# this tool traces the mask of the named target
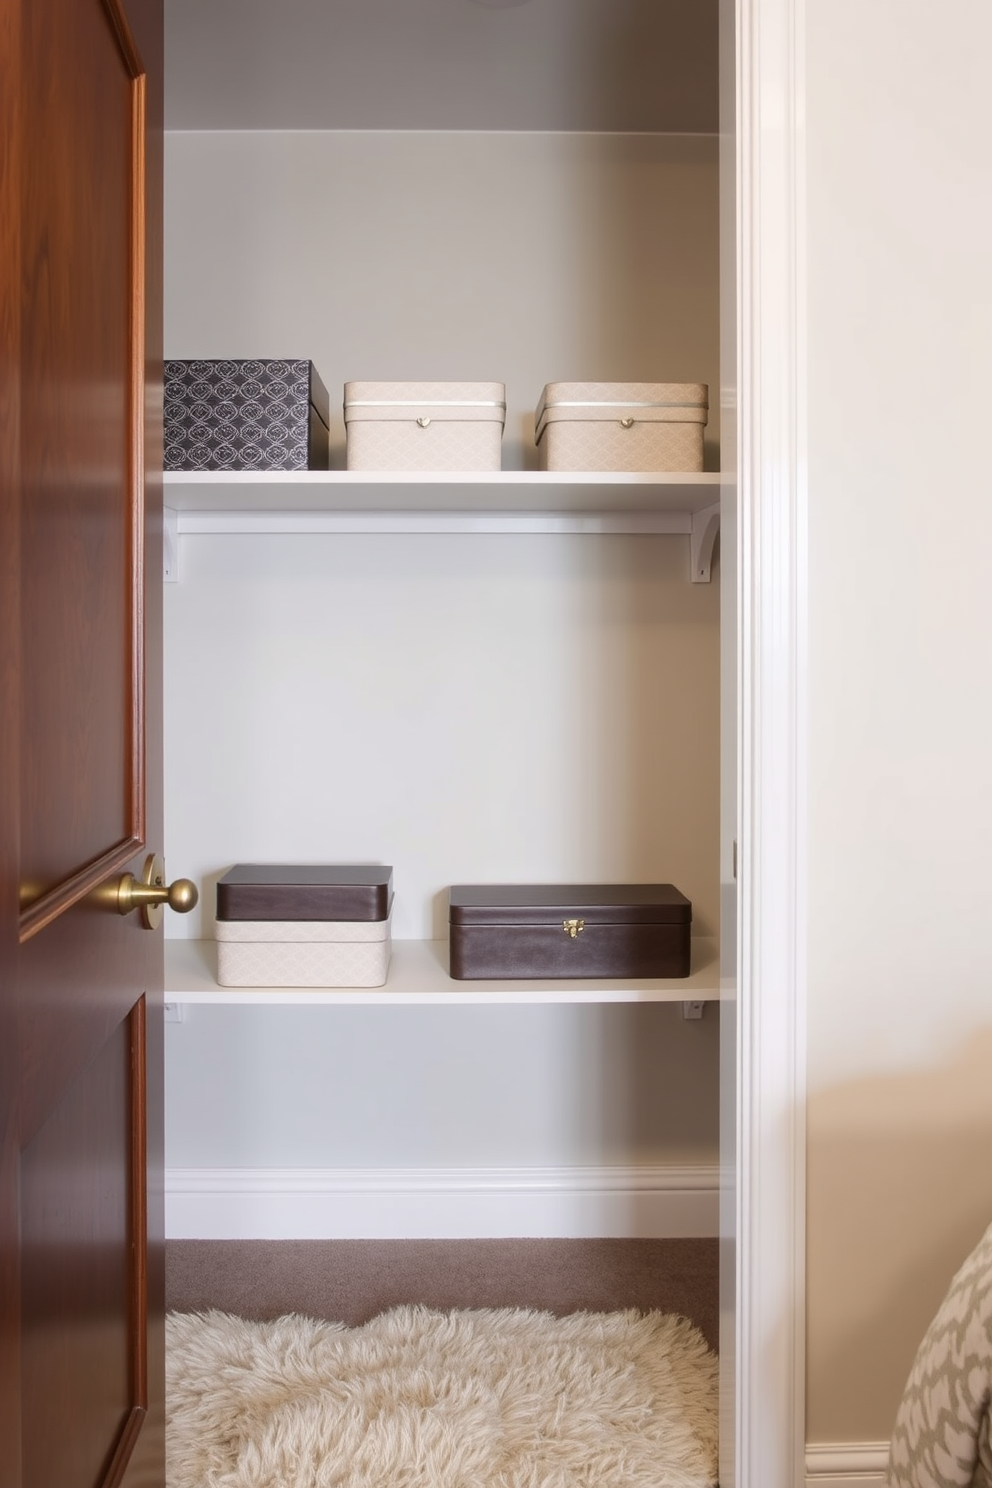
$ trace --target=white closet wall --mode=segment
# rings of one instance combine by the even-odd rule
[[[715,136],[486,132],[221,132],[169,133],[166,148],[165,354],[172,356],[309,356],[332,395],[334,463],[343,467],[342,383],[351,379],[495,379],[507,383],[508,410],[503,468],[536,466],[532,416],[545,381],[570,379],[708,382],[712,394],[707,466],[719,468],[718,146]]]
[[[719,583],[689,584],[687,537],[398,535],[388,536],[182,536],[179,583],[166,586],[166,834],[169,871],[194,876],[204,889],[201,911],[168,925],[171,936],[211,936],[214,881],[233,861],[384,860],[395,865],[395,937],[444,937],[446,885],[460,881],[671,879],[693,899],[696,933],[718,934]],[[311,356],[332,395],[332,465],[344,465],[340,386],[348,378],[499,378],[508,386],[505,468],[534,467],[533,409],[544,381],[568,378],[708,381],[713,399],[706,465],[718,468],[717,150],[711,137],[395,133],[170,134],[166,154],[166,354],[173,356]],[[168,1033],[168,1165],[173,1169],[617,1168],[710,1166],[717,1164],[717,1011],[687,1023],[676,1006],[602,1007],[191,1009]]]
[[[212,1167],[377,1167],[533,1167],[711,1162],[716,1138],[717,1092],[712,1065],[717,1019],[685,1022],[678,1005],[654,1004],[628,1007],[388,1007],[294,1008],[291,1016],[277,1008],[190,1007],[172,1035],[189,1043],[187,1058],[170,1074],[172,1166],[201,1167],[206,1142]],[[233,1099],[221,1108],[215,1097],[218,1069]],[[295,1129],[284,1119],[288,1088],[299,1119]]]
[[[172,932],[212,935],[215,878],[235,861],[377,861],[394,865],[393,935],[398,939],[443,938],[447,933],[446,887],[453,882],[674,881],[693,901],[696,934],[718,934],[715,871],[718,773],[717,586],[686,583],[686,538],[535,536],[318,535],[183,537],[182,583],[167,587],[167,781],[169,858],[204,886],[202,903],[191,915],[173,919]]]

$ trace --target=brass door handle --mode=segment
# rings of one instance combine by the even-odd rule
[[[121,878],[117,892],[117,908],[122,916],[138,909],[144,929],[156,929],[161,924],[165,904],[178,913],[188,913],[198,902],[198,891],[195,884],[187,879],[177,879],[170,885],[165,884],[165,868],[163,858],[157,854],[147,856],[141,880],[137,880],[129,872]]]

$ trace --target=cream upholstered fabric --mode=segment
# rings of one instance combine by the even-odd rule
[[[900,1404],[892,1439],[887,1479],[888,1488],[992,1488],[992,1443],[990,1439],[990,1413],[992,1409],[992,1225],[954,1277],[947,1294],[922,1340]]]

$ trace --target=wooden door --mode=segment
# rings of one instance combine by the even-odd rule
[[[164,1482],[162,1107],[162,935],[117,912],[115,889],[127,869],[139,876],[147,851],[161,850],[161,266],[162,0],[0,0],[0,1086],[0,1482],[4,1488],[74,1488]]]

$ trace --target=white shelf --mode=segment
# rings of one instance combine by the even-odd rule
[[[708,582],[718,523],[720,474],[714,473],[479,472],[359,472],[341,471],[223,472],[165,472],[167,537],[172,546],[180,535],[252,535],[334,533],[485,533],[680,534],[690,536],[690,578],[695,582]],[[176,578],[176,553],[170,548],[166,578]]]
[[[193,1004],[278,1005],[353,1004],[516,1004],[707,1001],[720,999],[718,941],[699,937],[692,941],[692,972],[687,979],[671,979],[455,981],[448,976],[448,941],[394,941],[387,984],[379,988],[308,989],[224,988],[216,982],[216,943],[212,940],[170,940],[166,942],[165,1000]]]
[[[333,471],[221,471],[165,472],[166,503],[180,511],[266,511],[291,510],[355,512],[365,509],[396,512],[429,511],[604,512],[694,512],[718,499],[719,473],[567,472],[508,471],[477,472]]]
[[[313,513],[367,517],[484,514],[491,517],[522,516],[690,516],[718,500],[720,474],[627,473],[502,471],[494,472],[358,472],[345,471],[221,472],[165,472],[166,503],[180,513],[180,531],[204,531],[200,517],[206,513],[214,524],[226,513],[228,523],[254,513],[270,517]]]

